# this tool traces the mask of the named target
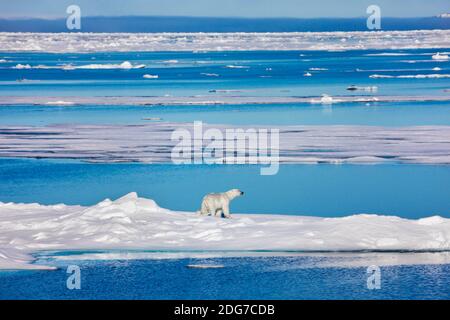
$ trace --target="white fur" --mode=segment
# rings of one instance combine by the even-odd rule
[[[233,189],[223,193],[213,193],[206,195],[203,199],[201,206],[200,215],[206,215],[219,216],[219,218],[223,214],[225,218],[231,218],[229,210],[229,205],[231,200],[235,198],[244,194],[243,192],[237,189]]]

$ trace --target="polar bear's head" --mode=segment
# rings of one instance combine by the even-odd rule
[[[226,192],[226,193],[228,197],[228,198],[233,199],[239,196],[241,196],[245,193],[238,189],[233,189]]]

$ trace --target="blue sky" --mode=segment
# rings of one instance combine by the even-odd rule
[[[50,18],[66,16],[65,11],[68,5],[75,4],[79,5],[84,16],[150,15],[197,16],[238,17],[294,17],[301,18],[324,17],[350,17],[365,16],[367,6],[374,4],[381,6],[382,15],[388,17],[407,17],[430,16],[445,12],[450,12],[450,0],[444,0],[311,0],[307,1],[303,0],[124,0],[17,0],[12,1],[2,1],[0,11],[0,17],[37,17]]]

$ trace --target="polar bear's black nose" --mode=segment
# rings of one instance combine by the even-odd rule
[[[239,193],[242,195],[244,195],[244,192],[242,191]]]

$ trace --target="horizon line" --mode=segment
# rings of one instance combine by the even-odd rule
[[[274,17],[258,17],[236,16],[202,16],[180,15],[112,15],[108,16],[100,15],[90,15],[88,16],[83,16],[83,18],[108,18],[112,19],[117,18],[179,18],[202,19],[231,19],[254,20],[303,20],[326,19],[366,19],[367,17],[363,15],[362,16],[342,17],[335,16],[317,17],[290,17],[286,16]],[[57,20],[66,19],[67,16],[44,17],[18,16],[0,17],[0,20]],[[436,15],[428,16],[417,16],[405,17],[391,16],[383,17],[383,19],[409,19],[432,18],[436,18],[447,19],[439,17],[440,14]]]

